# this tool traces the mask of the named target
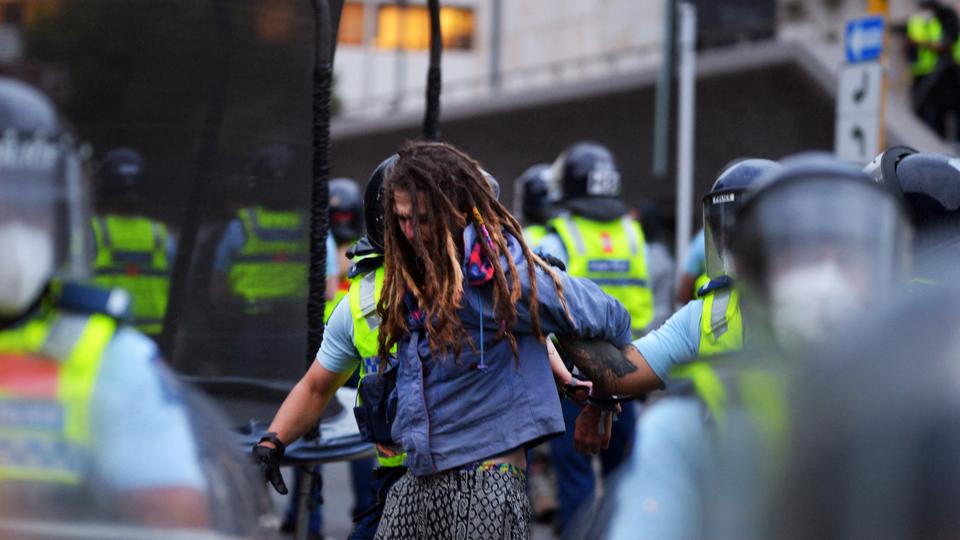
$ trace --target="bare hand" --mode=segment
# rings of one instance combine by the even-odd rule
[[[598,407],[592,404],[587,404],[576,419],[574,435],[574,447],[577,452],[588,454],[597,454],[602,450],[608,448],[611,438],[613,411],[603,411]]]

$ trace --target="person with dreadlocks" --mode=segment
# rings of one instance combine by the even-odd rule
[[[631,320],[623,306],[588,280],[572,278],[553,269],[524,243],[521,226],[491,194],[478,163],[461,151],[446,143],[408,142],[385,178],[384,204],[385,274],[378,310],[382,320],[377,344],[384,367],[394,346],[397,360],[397,406],[391,436],[407,453],[408,472],[390,490],[376,538],[527,538],[530,510],[525,490],[525,449],[564,431],[564,424],[543,336],[549,333],[572,338],[599,338],[621,348],[630,344]]]

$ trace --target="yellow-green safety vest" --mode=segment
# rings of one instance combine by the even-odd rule
[[[523,234],[525,242],[532,248],[537,247],[548,233],[548,230],[546,226],[542,225],[529,225],[523,229]]]
[[[326,324],[333,312],[336,307],[347,295],[348,291],[338,288],[334,296],[334,298],[325,302],[324,324]]]
[[[910,40],[921,43],[928,42],[939,43],[942,37],[942,27],[940,21],[934,16],[924,13],[919,13],[909,17],[907,25],[907,35]],[[911,66],[911,71],[914,76],[923,76],[928,75],[934,71],[938,60],[938,52],[928,47],[917,45],[916,59]],[[952,45],[952,50],[955,61],[960,62],[960,39]]]
[[[696,279],[694,285],[692,298],[700,298],[700,289],[709,284],[710,280],[709,276],[705,272]]]
[[[739,293],[733,286],[729,286],[708,291],[702,299],[703,303],[700,324],[699,357],[707,356],[738,351],[742,348],[744,331],[739,302]]]
[[[305,216],[297,211],[274,211],[258,206],[239,210],[238,216],[243,226],[245,241],[244,245],[234,257],[228,275],[228,280],[232,293],[245,301],[245,310],[248,314],[267,313],[276,303],[305,299],[308,285],[309,233]]]
[[[169,295],[170,263],[168,255],[169,231],[164,224],[144,217],[108,215],[92,219],[92,228],[96,244],[96,253],[93,283],[106,288],[122,288],[129,292],[132,298],[132,324],[146,334],[155,336],[161,333]]]
[[[693,393],[704,403],[715,426],[723,426],[731,406],[741,406],[748,412],[751,421],[761,435],[776,462],[782,462],[788,448],[788,406],[786,398],[786,380],[782,373],[761,367],[742,367],[720,371],[710,360],[699,360],[695,362],[678,366],[671,371],[671,379],[675,381],[686,380],[692,385]]]
[[[118,327],[115,320],[103,314],[80,315],[54,310],[45,317],[31,320],[19,327],[0,332],[0,480],[16,480],[75,485],[83,481],[94,441],[91,432],[91,400],[104,352]]]
[[[385,274],[384,267],[380,266],[375,270],[357,276],[352,279],[348,295],[353,323],[353,341],[361,360],[359,371],[360,380],[368,373],[378,372],[380,362],[378,338],[381,319],[377,312],[377,304],[381,295]],[[406,454],[391,452],[377,445],[377,458],[381,467],[395,467],[403,465]]]
[[[653,294],[649,284],[644,235],[639,224],[628,216],[608,222],[600,222],[573,215],[555,218],[550,224],[563,241],[568,257],[567,271],[571,276],[587,278],[596,283],[608,294],[620,301],[631,315],[633,334],[640,335],[654,318]]]

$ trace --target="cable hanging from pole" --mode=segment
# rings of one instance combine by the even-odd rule
[[[314,62],[312,89],[312,141],[313,149],[311,191],[310,227],[309,289],[307,305],[307,340],[306,361],[307,369],[311,365],[322,340],[323,333],[326,290],[326,277],[325,272],[327,260],[326,243],[328,232],[329,178],[329,150],[330,112],[333,54],[331,9],[328,0],[312,0],[315,18],[315,31]]]
[[[439,126],[440,106],[440,98],[442,82],[441,77],[441,63],[443,46],[440,19],[440,5],[439,0],[428,0],[430,20],[430,52],[426,91],[426,106],[423,123],[422,134],[426,140],[440,140]]]

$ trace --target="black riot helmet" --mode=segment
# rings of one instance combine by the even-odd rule
[[[728,268],[730,261],[725,261],[726,253],[729,248],[729,238],[736,213],[741,206],[747,190],[763,175],[781,167],[778,163],[765,159],[748,158],[735,161],[725,167],[713,185],[712,189],[702,200],[706,261],[706,272],[712,280],[731,274]]]
[[[514,182],[514,212],[522,218],[524,225],[542,225],[556,215],[556,209],[550,187],[550,165],[545,163],[531,166],[520,175]]]
[[[560,204],[573,213],[601,221],[608,221],[619,218],[627,212],[627,207],[620,198],[621,192],[621,175],[613,155],[605,146],[592,142],[578,142],[566,149],[556,160],[552,167],[551,176],[559,193]]]
[[[338,244],[355,242],[363,234],[363,203],[359,187],[355,180],[347,178],[337,178],[330,181],[329,186],[329,225],[331,233]]]
[[[110,150],[103,159],[98,170],[96,196],[97,202],[109,205],[115,203],[129,205],[143,202],[144,161],[142,155],[134,149],[122,147]]]
[[[384,229],[383,184],[387,171],[397,162],[398,154],[393,154],[378,165],[370,176],[365,189],[363,204],[364,221],[366,228],[366,235],[371,245],[381,252],[384,248]]]
[[[960,159],[932,153],[920,153],[905,147],[894,147],[877,156],[865,170],[877,181],[902,197],[903,201],[917,234],[919,248],[926,250],[960,238]]]

